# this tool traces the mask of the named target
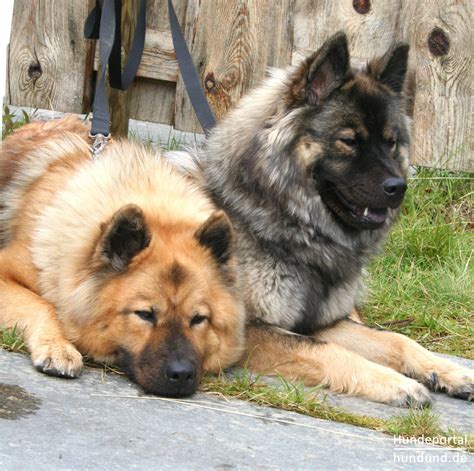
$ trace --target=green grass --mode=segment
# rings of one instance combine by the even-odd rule
[[[223,375],[217,376],[206,375],[202,381],[201,389],[206,392],[239,399],[261,405],[299,413],[313,417],[328,420],[333,420],[375,430],[384,430],[384,420],[367,416],[350,413],[340,408],[329,405],[324,399],[319,399],[317,393],[322,388],[318,387],[308,391],[300,384],[289,382],[283,378],[279,378],[280,383],[277,387],[267,384],[258,377],[254,377],[244,368],[230,377]]]
[[[471,453],[474,453],[474,434],[462,434],[451,428],[445,429],[439,425],[439,416],[433,412],[430,408],[426,408],[418,410],[409,410],[407,414],[394,416],[384,421],[384,432],[392,435],[396,437],[412,437],[416,438],[421,437],[425,439],[430,439],[431,443],[439,443],[443,446],[454,448],[460,447]]]
[[[167,151],[177,150],[181,148],[183,144],[180,139],[173,134],[171,126],[166,142],[160,142],[157,144],[152,136],[148,135],[146,138],[140,137],[138,133],[130,128],[128,135],[128,138],[133,141],[139,142],[148,148],[153,150],[157,148],[158,145],[162,150]]]
[[[389,236],[381,254],[371,263],[368,281],[369,293],[368,299],[362,309],[362,313],[369,324],[376,324],[407,335],[434,351],[474,358],[473,340],[474,330],[473,314],[474,310],[474,291],[473,280],[474,259],[473,255],[474,241],[474,176],[466,173],[455,173],[438,170],[419,169],[417,176],[411,180],[401,217]]]
[[[8,106],[5,105],[3,109],[2,120],[2,140],[8,135],[12,133],[16,129],[30,122],[30,117],[23,109],[21,118],[16,117],[10,110]]]
[[[27,352],[26,346],[23,339],[23,331],[16,326],[9,329],[0,329],[0,347],[4,349],[12,352],[23,353]]]

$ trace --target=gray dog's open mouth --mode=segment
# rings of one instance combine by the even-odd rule
[[[329,184],[326,189],[321,195],[323,200],[326,205],[336,217],[349,226],[359,229],[375,229],[381,227],[385,222],[388,212],[388,207],[379,208],[367,206],[360,206],[353,203],[337,189],[335,185]]]

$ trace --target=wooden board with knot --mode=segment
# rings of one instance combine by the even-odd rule
[[[399,41],[410,43],[409,113],[413,118],[412,160],[414,164],[474,172],[473,92],[472,87],[474,47],[473,24],[474,2],[430,0],[342,0],[336,2],[332,0],[175,0],[174,5],[204,90],[216,117],[220,120],[245,93],[264,78],[269,67],[282,67],[295,63],[307,53],[316,49],[331,35],[340,29],[347,32],[354,64],[360,66]],[[95,1],[53,0],[47,1],[15,0],[13,20],[8,59],[7,102],[14,105],[74,112],[89,111],[97,67],[95,42],[83,38],[83,24]],[[135,119],[174,125],[178,130],[202,133],[179,74],[170,34],[166,0],[148,0],[145,50],[135,83],[127,96],[128,105],[119,109]],[[137,5],[137,0],[123,0],[124,8]]]

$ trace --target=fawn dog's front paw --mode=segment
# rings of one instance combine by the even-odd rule
[[[67,378],[75,378],[79,376],[83,364],[82,360],[82,356],[76,348],[70,343],[66,341],[60,343],[40,345],[31,352],[31,358],[36,369],[48,375]]]

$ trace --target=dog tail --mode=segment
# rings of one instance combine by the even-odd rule
[[[173,151],[165,152],[163,155],[166,160],[171,165],[183,175],[191,179],[201,187],[203,187],[205,182],[204,183],[203,173],[202,158],[197,149],[187,149],[182,151]]]

